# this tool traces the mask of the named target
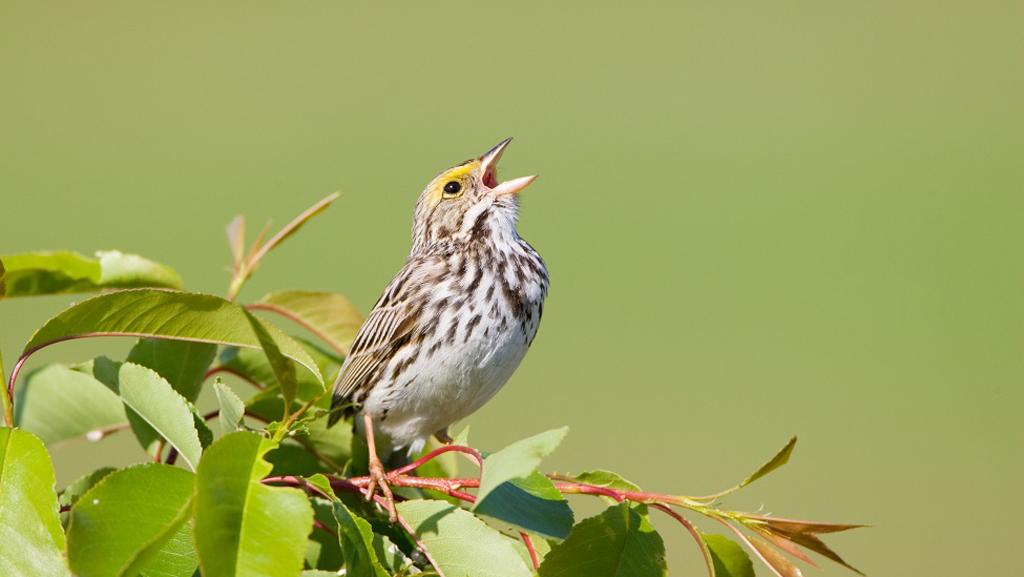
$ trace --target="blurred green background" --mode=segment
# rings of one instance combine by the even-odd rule
[[[177,267],[190,289],[223,294],[229,278],[223,227],[235,213],[280,225],[330,191],[343,191],[342,200],[268,259],[242,298],[280,287],[343,291],[365,311],[405,258],[414,197],[435,173],[512,135],[517,138],[503,160],[502,175],[541,174],[524,197],[520,231],[546,258],[554,280],[542,330],[523,366],[500,395],[471,419],[474,444],[488,449],[566,423],[572,434],[547,464],[554,470],[615,469],[648,489],[704,495],[740,479],[794,434],[802,437],[792,464],[728,502],[791,516],[875,524],[829,542],[870,575],[1004,575],[1020,536],[1024,391],[1024,274],[1019,249],[1024,237],[1024,3],[1000,2],[513,3],[55,2],[1,0],[0,13],[0,253],[49,248],[131,250]],[[10,365],[34,328],[72,299],[40,297],[0,303],[0,345]],[[101,463],[137,460],[129,434],[94,446],[73,445],[55,452],[60,482]],[[660,519],[674,575],[701,575],[702,565],[682,528]],[[32,361],[83,359],[98,352],[121,355],[129,343],[110,340],[57,346]],[[845,570],[826,564],[812,575],[843,575]]]

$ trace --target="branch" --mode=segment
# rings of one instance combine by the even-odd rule
[[[609,498],[617,502],[630,502],[647,505],[665,513],[683,526],[699,547],[710,577],[714,577],[714,566],[711,552],[697,528],[673,506],[700,514],[726,526],[763,562],[776,574],[799,574],[797,569],[781,555],[780,550],[813,565],[809,558],[799,549],[799,545],[822,554],[839,563],[854,569],[821,542],[814,534],[845,531],[862,525],[823,523],[780,518],[723,509],[701,498],[602,486],[582,482],[562,474],[547,474],[555,488],[563,495],[588,495]],[[386,473],[390,486],[432,490],[470,504],[476,502],[476,496],[464,490],[480,488],[484,461],[479,452],[469,447],[458,445],[446,445],[434,450],[411,463]],[[456,478],[426,477],[408,474],[422,465],[447,452],[461,452],[473,458],[480,467],[481,476]],[[371,482],[370,476],[343,477],[327,475],[332,489],[366,496]],[[519,533],[535,570],[539,567],[539,556],[528,533]],[[266,479],[264,483],[287,484],[312,489],[299,477],[275,477]],[[399,516],[398,522],[412,537],[436,571],[438,567],[406,521]],[[754,540],[742,533],[741,526],[762,534],[770,541]],[[384,507],[383,498],[375,495],[374,501]]]

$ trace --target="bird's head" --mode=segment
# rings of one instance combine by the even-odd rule
[[[445,241],[467,241],[482,233],[509,232],[514,234],[518,207],[517,194],[534,180],[537,176],[525,176],[502,182],[497,178],[497,164],[512,138],[504,140],[479,157],[471,159],[442,172],[429,183],[418,199],[414,217],[414,246],[421,248]]]

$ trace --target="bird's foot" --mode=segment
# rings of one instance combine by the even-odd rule
[[[453,443],[454,439],[450,435],[447,427],[446,427],[434,433],[434,437],[440,442],[447,445]]]
[[[394,497],[390,485],[389,477],[381,461],[375,454],[371,454],[369,462],[369,484],[367,485],[366,500],[369,501],[373,500],[378,487],[380,491],[384,506],[388,513],[389,522],[393,524],[397,521],[397,515],[394,502]]]
[[[398,518],[395,508],[394,499],[387,474],[377,452],[374,436],[373,420],[369,413],[364,413],[363,417],[368,449],[369,482],[367,486],[366,501],[372,501],[378,487],[381,491],[385,509],[388,513],[390,523],[394,524]]]

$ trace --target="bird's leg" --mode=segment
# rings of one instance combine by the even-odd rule
[[[452,444],[454,440],[448,432],[448,428],[446,427],[434,433],[434,437],[440,442],[447,445]]]
[[[390,522],[394,524],[397,520],[397,515],[395,510],[394,499],[383,464],[378,456],[375,445],[373,424],[372,417],[367,413],[363,414],[366,438],[368,445],[368,453],[369,483],[367,487],[366,500],[371,501],[378,486],[383,495]]]

